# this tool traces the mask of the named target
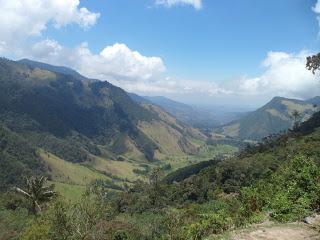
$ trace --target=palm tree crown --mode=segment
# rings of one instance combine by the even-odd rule
[[[36,213],[40,213],[41,211],[41,206],[40,206],[42,203],[50,201],[55,194],[54,190],[53,192],[54,185],[48,185],[46,184],[47,180],[48,179],[42,176],[40,177],[32,177],[27,179],[26,182],[26,189],[24,190],[15,186],[14,190],[21,194],[30,201],[31,201],[32,205],[32,210]]]

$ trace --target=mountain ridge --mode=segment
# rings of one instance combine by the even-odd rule
[[[125,152],[125,141],[129,141],[135,145],[139,151],[147,152],[146,158],[153,160],[153,152],[157,150],[157,145],[142,131],[137,127],[140,122],[162,121],[157,112],[149,110],[132,100],[125,91],[107,82],[97,81],[82,81],[83,77],[69,75],[42,69],[37,66],[27,64],[11,61],[1,60],[0,71],[2,77],[0,83],[2,86],[1,96],[2,100],[1,105],[1,112],[2,116],[7,117],[11,115],[22,115],[26,116],[37,130],[48,132],[57,138],[64,138],[68,136],[73,132],[77,132],[86,138],[108,147],[108,149],[119,154]],[[10,117],[10,121],[14,123],[14,117]],[[51,68],[50,65],[46,64],[46,69]],[[6,91],[10,88],[12,88],[11,92]]]
[[[276,96],[263,106],[240,119],[232,122],[218,129],[217,132],[221,133],[234,138],[238,138],[250,140],[260,140],[265,137],[272,134],[276,134],[282,131],[284,131],[292,127],[294,122],[292,115],[293,111],[298,111],[301,116],[299,121],[304,121],[310,117],[316,110],[316,108],[312,102],[317,102],[318,98],[307,100],[292,99]]]

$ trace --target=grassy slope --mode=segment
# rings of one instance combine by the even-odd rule
[[[159,149],[155,156],[164,164],[170,164],[173,170],[192,164],[209,160],[218,155],[229,155],[235,153],[239,149],[228,145],[223,145],[211,146],[206,144],[207,137],[205,136],[198,130],[189,126],[185,125],[164,111],[159,107],[152,105],[145,104],[144,107],[156,113],[160,118],[160,120],[149,122],[145,122],[141,121],[139,124],[139,129],[143,132],[159,146]]]
[[[178,131],[169,126],[168,126],[161,122],[154,122],[150,123],[144,122],[140,124],[139,128],[146,134],[156,143],[158,144],[162,157],[164,157],[168,155],[173,155],[182,156],[186,155],[183,151],[179,145],[179,140],[182,136]]]
[[[40,150],[39,153],[41,157],[44,161],[48,168],[52,179],[51,184],[52,182],[55,186],[56,191],[67,199],[73,201],[80,198],[80,197],[85,191],[87,183],[88,184],[92,181],[98,179],[106,180],[110,180],[110,178],[94,170],[88,168],[79,164],[65,161],[52,154]]]
[[[58,192],[59,192],[68,199],[78,199],[80,195],[84,192],[86,185],[95,180],[98,179],[110,181],[116,181],[119,186],[126,182],[127,183],[140,179],[145,180],[147,176],[141,176],[133,171],[137,169],[143,171],[145,168],[140,164],[134,161],[127,160],[125,161],[117,161],[111,160],[101,157],[92,156],[91,160],[81,164],[68,162],[50,153],[40,150],[39,153],[41,157],[46,164],[50,174]],[[222,154],[227,154],[231,155],[237,151],[237,148],[226,145],[209,146],[205,144],[205,141],[197,139],[189,139],[193,144],[199,148],[198,154],[194,155],[181,154],[177,155],[172,154],[163,159],[160,163],[153,163],[145,164],[152,168],[152,167],[159,165],[171,164],[171,168],[170,172],[186,166],[192,164],[212,159],[214,156]]]
[[[203,161],[207,161],[212,159],[217,156],[220,155],[230,156],[234,154],[239,150],[237,149],[239,148],[228,145],[223,145],[223,144],[215,146],[207,145],[204,141],[197,139],[191,139],[189,140],[199,148],[198,153],[194,155],[190,155],[178,156],[172,155],[164,159],[163,162],[168,163],[172,166],[172,170],[177,170],[177,169],[185,167],[189,165],[198,163]]]
[[[92,181],[97,179],[106,180],[110,180],[110,178],[96,171],[90,169],[82,165],[75,163],[68,162],[61,159],[52,154],[43,152],[45,151],[40,151],[40,155],[45,162],[48,166],[53,181],[84,186],[88,184]]]
[[[139,178],[133,171],[134,169],[138,169],[142,170],[142,168],[138,164],[134,162],[124,161],[119,161],[109,160],[99,157],[93,157],[93,160],[87,163],[88,165],[89,166],[99,171],[104,172],[111,174],[116,177],[123,179],[128,179],[129,181],[133,181],[139,179]]]
[[[53,181],[54,182],[50,182],[55,185],[55,190],[60,194],[67,200],[70,201],[74,201],[78,199],[80,199],[81,195],[85,192],[86,188],[85,186],[77,185],[70,184]]]

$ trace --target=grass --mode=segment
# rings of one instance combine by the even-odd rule
[[[92,160],[82,164],[69,162],[43,150],[39,150],[40,155],[47,166],[52,179],[52,183],[54,183],[58,192],[68,200],[73,201],[80,198],[81,194],[83,194],[87,185],[93,181],[98,179],[110,181],[114,181],[115,179],[117,185],[120,185],[140,179],[145,181],[145,176],[134,173],[134,169],[144,170],[140,162],[127,160],[123,161],[108,160],[107,158],[92,156]],[[236,152],[238,148],[227,145],[219,145],[215,146],[207,145],[205,141],[194,139],[190,139],[191,142],[199,148],[199,153],[195,155],[190,155],[172,154],[165,157],[161,162],[151,163],[145,162],[150,168],[161,165],[170,164],[171,168],[168,172],[174,171],[185,166],[212,159],[216,156],[221,154],[226,155],[230,155]]]
[[[287,106],[289,114],[290,113],[291,113],[295,110],[296,110],[301,113],[302,112],[306,111],[307,110],[313,110],[314,108],[312,104],[300,104],[287,100],[282,100],[281,103],[286,106]]]
[[[88,161],[88,165],[100,171],[105,172],[122,179],[128,179],[129,181],[133,181],[139,179],[140,177],[136,175],[133,171],[134,169],[138,169],[143,170],[137,163],[135,163],[127,161],[119,161],[109,160],[99,157],[93,156],[93,160],[89,162]]]
[[[165,124],[161,122],[155,121],[151,122],[142,122],[139,124],[139,128],[158,145],[160,148],[161,153],[165,155],[184,155],[184,153],[180,147],[178,142],[181,137],[182,137],[180,133],[176,130]]]
[[[66,161],[50,153],[40,150],[39,149],[39,154],[46,164],[52,179],[51,183],[55,184],[55,190],[68,200],[73,201],[79,199],[84,192],[88,184],[95,180],[99,179],[112,182],[119,186],[121,186],[129,181],[132,181],[143,178],[134,173],[132,169],[144,169],[137,163],[133,163],[125,161],[118,161],[108,160],[103,158],[95,157],[90,161],[84,164],[74,163]]]
[[[83,186],[78,185],[74,185],[58,182],[50,182],[55,185],[55,191],[56,191],[67,200],[73,202],[79,199],[84,193],[86,188]]]
[[[88,168],[80,164],[68,162],[52,154],[44,152],[45,151],[41,150],[40,155],[47,165],[49,169],[53,181],[65,183],[74,185],[78,185],[85,186],[94,180],[98,179],[105,180],[111,180],[110,178],[97,171]]]
[[[171,156],[163,161],[166,163],[170,163],[172,170],[173,171],[191,164],[195,164],[200,162],[203,161],[207,161],[212,159],[216,156],[221,155],[232,155],[238,151],[238,149],[239,148],[228,145],[223,145],[223,144],[215,146],[209,145],[202,143],[202,145],[199,145],[199,153],[195,155],[187,155],[182,157],[180,156]],[[197,143],[200,144],[200,142]]]

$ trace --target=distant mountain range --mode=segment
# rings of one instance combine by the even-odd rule
[[[220,133],[233,138],[239,138],[245,140],[260,140],[268,135],[278,133],[292,127],[293,123],[292,113],[296,110],[301,114],[301,121],[308,119],[314,112],[319,110],[317,106],[320,104],[320,97],[316,97],[305,101],[301,100],[284,98],[280,97],[275,97],[268,103],[255,111],[250,113],[246,115],[240,119],[232,122],[218,129],[216,132]]]
[[[238,119],[246,113],[240,112],[226,111],[225,108],[221,108],[213,106],[209,107],[192,106],[161,96],[141,96],[131,93],[130,94],[131,98],[139,103],[151,103],[159,106],[179,120],[192,126],[196,128],[205,129],[205,130],[214,128],[222,125],[232,121]]]

